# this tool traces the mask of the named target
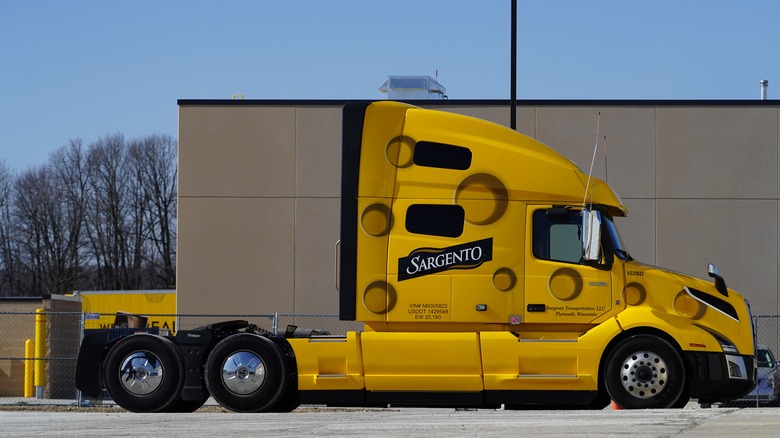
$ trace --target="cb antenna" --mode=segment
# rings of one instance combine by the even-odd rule
[[[585,195],[583,201],[583,209],[587,204],[587,200],[590,189],[590,185],[592,177],[593,169],[596,157],[599,135],[600,121],[600,117],[601,113],[598,112],[597,120],[596,135],[596,140],[593,153],[592,159],[587,182],[585,189]],[[592,196],[591,198],[591,207],[592,205]]]
[[[604,147],[604,152],[605,172],[605,180],[607,183],[609,182],[608,177],[608,170],[607,149],[607,138],[605,134],[603,143]]]

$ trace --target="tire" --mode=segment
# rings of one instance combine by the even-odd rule
[[[289,386],[285,393],[280,399],[273,407],[269,412],[284,413],[288,413],[293,411],[300,406],[300,394],[297,388],[293,388]]]
[[[608,356],[604,377],[606,387],[611,399],[624,409],[672,408],[684,406],[689,399],[686,372],[680,355],[674,347],[664,340],[651,335],[637,335],[620,342]]]
[[[169,413],[191,413],[203,406],[210,396],[204,380],[202,378],[200,384],[201,382],[202,395],[200,399],[196,400],[182,400],[181,394],[177,397],[175,401],[165,408],[164,412]],[[186,382],[186,376],[185,378],[185,384]]]
[[[208,393],[201,399],[199,400],[183,400],[179,397],[172,403],[164,409],[164,412],[169,413],[189,413],[194,412],[205,404],[209,397]]]
[[[285,395],[289,384],[289,372],[281,349],[269,339],[258,335],[241,333],[230,336],[219,342],[208,356],[205,373],[205,381],[210,394],[222,406],[235,412],[271,412]]]
[[[297,366],[295,360],[287,360],[287,368],[290,373],[288,378],[289,382],[287,388],[282,396],[279,400],[269,412],[284,413],[288,413],[293,411],[300,406],[300,393],[298,389],[297,372]]]
[[[686,385],[683,390],[680,397],[670,408],[677,409],[682,409],[686,407],[690,400],[689,391],[689,385]]]
[[[103,376],[107,392],[118,405],[131,412],[158,412],[164,410],[178,398],[184,383],[184,363],[180,352],[173,342],[160,336],[147,334],[135,334],[122,339],[109,351],[103,366]]]

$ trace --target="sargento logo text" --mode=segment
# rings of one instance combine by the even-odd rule
[[[492,259],[492,238],[481,240],[445,248],[420,248],[413,251],[408,256],[399,259],[398,272],[398,277],[400,281],[453,269],[473,269]]]

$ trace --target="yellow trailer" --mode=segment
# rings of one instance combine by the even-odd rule
[[[80,298],[83,312],[90,314],[98,314],[98,319],[90,320],[86,329],[102,329],[115,327],[116,315],[126,314],[147,316],[146,327],[153,328],[167,329],[174,334],[176,330],[176,290],[128,290],[126,291],[76,291],[72,295]]]

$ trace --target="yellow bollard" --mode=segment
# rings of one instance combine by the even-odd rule
[[[36,309],[35,330],[35,365],[34,376],[35,394],[36,398],[43,398],[44,389],[46,384],[45,379],[45,374],[46,338],[46,313],[45,309]]]
[[[25,361],[24,372],[24,397],[29,398],[34,396],[34,362],[33,358],[34,354],[34,341],[28,338],[25,342],[25,350],[24,357]]]

